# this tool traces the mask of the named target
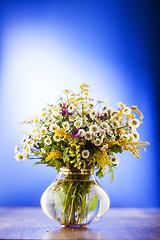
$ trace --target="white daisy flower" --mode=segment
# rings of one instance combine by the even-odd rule
[[[115,136],[113,134],[111,137],[112,142],[113,141],[115,141]]]
[[[96,139],[94,142],[94,143],[96,146],[100,146],[102,143],[103,142],[99,139]]]
[[[100,149],[103,151],[107,149],[108,149],[108,144],[107,144],[103,145],[104,146]]]
[[[62,92],[67,95],[70,93],[72,93],[72,91],[70,90],[63,90]]]
[[[105,106],[107,107],[109,103],[109,102],[107,98],[105,98],[104,101]]]
[[[134,129],[140,126],[140,121],[139,120],[135,118],[136,119],[133,119],[128,122],[129,126],[130,126]]]
[[[84,158],[88,158],[90,154],[91,153],[87,150],[83,150],[82,153],[82,157]]]
[[[92,133],[98,133],[99,131],[99,125],[98,127],[95,123],[93,126],[92,124],[89,128],[89,131]]]
[[[80,134],[80,137],[83,137],[85,133],[86,132],[82,129],[79,129],[78,134]]]
[[[109,127],[108,123],[104,122],[102,122],[101,125],[102,128],[106,129],[110,128]]]
[[[41,152],[45,154],[46,153],[45,149],[41,148]]]
[[[45,122],[46,125],[49,126],[54,123],[52,122],[56,120],[53,120],[53,118],[48,118]]]
[[[94,110],[91,110],[90,115],[90,116],[92,119],[93,120],[97,114],[98,113]]]
[[[30,145],[27,145],[27,146],[23,148],[23,152],[27,154],[31,154]]]
[[[59,142],[60,140],[60,136],[56,134],[55,134],[53,138],[55,141]]]
[[[42,119],[45,119],[47,117],[47,113],[44,111],[41,116],[42,116]]]
[[[26,140],[26,138],[23,138],[21,142],[19,143],[23,144]]]
[[[87,123],[87,119],[88,118],[84,117],[82,119],[82,126],[85,127]]]
[[[15,153],[17,153],[18,152],[18,148],[16,144],[15,149]]]
[[[39,118],[37,117],[35,117],[33,121],[33,123],[38,124],[39,122]]]
[[[63,122],[62,125],[65,130],[69,130],[69,122],[65,121],[67,122]]]
[[[73,115],[72,116],[71,115],[69,119],[71,120],[69,121],[75,121],[76,119],[77,118]]]
[[[60,116],[59,112],[56,110],[55,112],[54,110],[53,116],[56,117]]]
[[[104,135],[105,137],[106,133],[105,130],[101,130],[99,134],[101,135],[99,136],[103,136]]]
[[[129,115],[131,113],[131,109],[129,107],[125,107],[122,111],[123,114],[125,115]]]
[[[126,105],[120,102],[116,104],[118,105],[117,106],[121,109],[126,107]]]
[[[52,142],[50,138],[48,137],[44,139],[44,143],[47,145],[50,145]]]
[[[87,140],[91,140],[92,138],[92,134],[88,131],[84,133],[84,138]]]
[[[113,132],[112,129],[107,129],[107,134],[111,136],[112,134],[113,136]]]
[[[36,139],[41,140],[41,138],[42,138],[40,133],[37,133],[36,135]]]
[[[56,129],[58,129],[59,131],[60,127],[55,123],[53,124],[51,124],[49,128],[49,129],[51,132],[55,132]]]
[[[47,134],[47,128],[45,127],[41,127],[40,132],[42,135]]]
[[[70,104],[68,108],[68,112],[70,113],[74,111],[75,107],[73,104]]]
[[[34,140],[30,140],[27,144],[31,147],[33,147],[35,143],[35,141]]]
[[[118,121],[114,120],[111,122],[111,124],[113,127],[114,128],[118,128],[120,125]]]
[[[133,141],[138,141],[139,139],[139,135],[137,131],[134,131],[133,133],[132,131]]]
[[[78,120],[74,122],[74,126],[77,128],[80,128],[82,124],[82,121],[80,120]]]
[[[113,165],[118,166],[119,164],[119,159],[115,156],[110,159],[111,163],[113,163]]]
[[[122,134],[120,138],[123,140],[129,140],[130,138],[131,137],[127,134],[123,134],[123,136]]]
[[[15,156],[14,158],[18,161],[23,160],[24,160],[24,157],[22,153],[18,152]]]

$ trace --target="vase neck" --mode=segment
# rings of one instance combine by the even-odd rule
[[[93,170],[91,169],[68,169],[64,167],[60,169],[60,173],[66,176],[69,175],[82,175],[89,176],[93,175]]]

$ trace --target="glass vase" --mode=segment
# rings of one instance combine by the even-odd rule
[[[68,227],[86,227],[92,222],[97,220],[105,214],[109,208],[110,204],[109,198],[107,194],[95,179],[93,175],[91,170],[79,170],[62,168],[57,177],[54,181],[44,192],[41,198],[41,206],[45,214],[49,217],[58,221],[62,225]]]

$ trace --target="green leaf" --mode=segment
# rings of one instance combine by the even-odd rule
[[[102,178],[103,176],[103,174],[101,170],[103,169],[100,169],[97,173],[96,171],[96,176],[99,176],[97,177]]]
[[[53,193],[55,194],[55,204],[57,209],[61,208],[60,207],[60,200],[59,196],[57,192]]]
[[[114,176],[115,175],[111,175],[111,182],[113,182]]]
[[[97,204],[98,198],[97,194],[95,194],[90,203],[89,207],[89,211],[93,211],[97,208]]]
[[[115,145],[111,148],[112,152],[119,153],[117,152],[122,153],[122,147],[116,144],[117,145]]]
[[[111,167],[110,170],[109,169],[108,173],[113,173],[113,169]]]
[[[70,149],[66,148],[65,149],[63,152],[63,161],[65,162],[69,162],[70,160],[70,156],[69,158],[68,151]]]

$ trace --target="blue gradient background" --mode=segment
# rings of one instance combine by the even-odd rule
[[[1,128],[0,135],[0,206],[39,206],[41,195],[48,185],[53,181],[57,174],[55,170],[44,166],[32,166],[32,162],[17,162],[14,158],[14,146],[21,141],[23,135],[17,127],[17,123],[40,112],[41,108],[47,103],[53,103],[57,100],[63,89],[71,89],[76,92],[81,83],[85,82],[91,86],[91,94],[94,98],[101,99],[108,98],[111,106],[116,107],[116,103],[120,101],[128,105],[137,105],[145,116],[143,125],[138,129],[143,141],[148,140],[151,144],[147,149],[147,153],[141,152],[141,159],[137,160],[133,155],[127,152],[119,155],[120,165],[115,171],[114,183],[109,182],[111,176],[107,175],[99,181],[110,197],[112,207],[159,207],[159,158],[158,119],[159,115],[158,108],[158,57],[158,35],[158,14],[157,3],[153,1],[93,1],[61,1],[6,1],[0,1],[0,113],[0,124]]]

